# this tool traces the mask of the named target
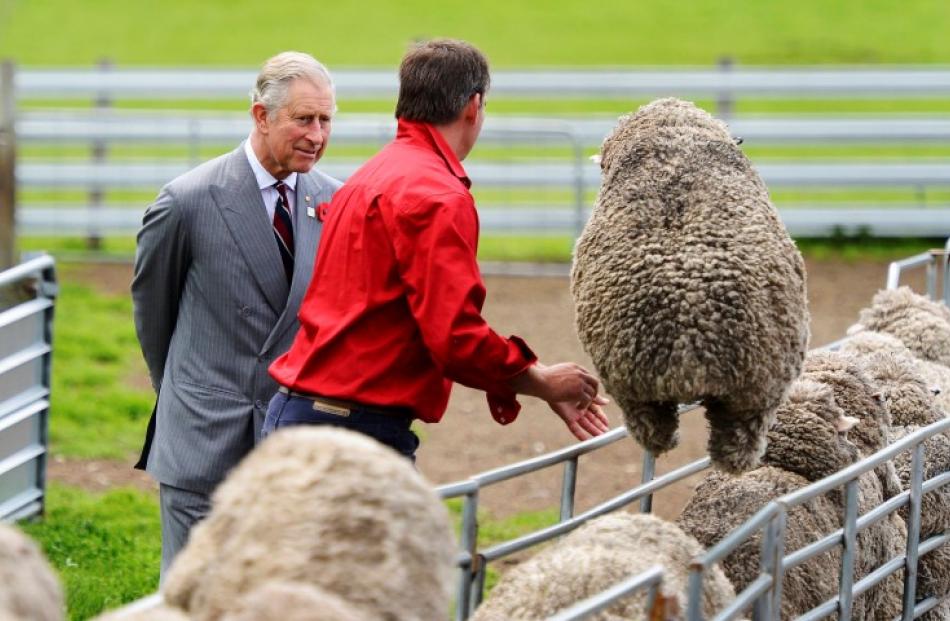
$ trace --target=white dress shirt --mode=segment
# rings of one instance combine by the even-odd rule
[[[251,145],[250,137],[244,142],[244,150],[250,165],[255,175],[267,213],[269,222],[273,222],[274,214],[279,194],[273,186],[278,180],[271,175],[262,165],[259,161]],[[293,172],[282,181],[287,187],[287,197],[291,214],[294,215],[295,195],[295,189],[297,178],[297,173]]]

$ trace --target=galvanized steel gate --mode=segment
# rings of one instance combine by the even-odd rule
[[[40,514],[44,509],[49,406],[54,302],[57,291],[53,258],[42,256],[0,273],[0,521],[12,521]]]

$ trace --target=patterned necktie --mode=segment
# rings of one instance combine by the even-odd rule
[[[279,196],[275,206],[273,222],[273,229],[278,245],[288,283],[292,280],[294,265],[294,243],[291,213],[286,193],[286,185],[279,181],[273,186],[278,192]]]

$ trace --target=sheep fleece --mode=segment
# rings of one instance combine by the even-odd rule
[[[211,515],[192,531],[188,544],[172,565],[164,588],[167,602],[185,609],[196,621],[214,620],[235,608],[241,595],[270,580],[307,583],[340,597],[358,613],[382,621],[426,621],[443,617],[449,606],[456,545],[447,511],[431,487],[406,459],[368,437],[350,431],[319,427],[293,427],[271,435],[233,470],[214,494]]]
[[[602,185],[595,208],[575,248],[571,287],[575,305],[578,334],[607,388],[621,407],[634,439],[658,454],[676,446],[676,403],[703,400],[711,426],[709,453],[716,467],[738,473],[756,466],[765,446],[765,433],[789,383],[798,376],[807,346],[808,334],[804,262],[769,200],[767,189],[722,123],[688,102],[665,98],[642,107],[636,114],[623,118],[601,147]]]
[[[606,589],[657,564],[663,566],[662,594],[676,603],[673,608],[685,614],[687,577],[690,561],[704,552],[701,546],[677,526],[649,514],[614,513],[594,519],[509,572],[501,579],[487,600],[477,610],[471,621],[539,621]],[[706,576],[702,598],[702,610],[704,618],[710,618],[731,602],[735,596],[732,586],[719,567],[715,565]],[[645,592],[638,591],[591,618],[598,621],[645,620]]]

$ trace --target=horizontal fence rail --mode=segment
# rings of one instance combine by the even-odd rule
[[[933,97],[950,93],[950,67],[892,67],[888,68],[846,67],[799,68],[785,67],[739,67],[726,65],[712,68],[659,67],[610,70],[597,69],[495,70],[492,76],[492,96],[516,98],[614,98],[649,97],[673,94],[701,97],[739,96],[801,98],[851,97],[858,98],[910,98]],[[103,97],[149,99],[231,99],[246,96],[258,72],[250,69],[154,69],[134,68],[50,69],[21,68],[16,74],[15,85],[18,99]],[[394,99],[399,89],[396,71],[341,69],[332,71],[339,99]]]
[[[45,487],[51,379],[52,329],[56,284],[53,258],[43,255],[0,273],[0,521],[14,521],[44,513]]]
[[[26,111],[21,113],[16,124],[17,138],[24,143],[84,144],[95,141],[115,143],[235,144],[249,134],[248,114],[216,114],[179,111],[172,113],[90,110],[86,111]],[[795,143],[873,143],[906,142],[940,143],[950,140],[950,118],[915,115],[868,116],[834,118],[807,116],[788,118],[741,116],[728,122],[732,134],[743,138],[746,145]],[[586,148],[597,148],[618,123],[616,118],[575,118],[553,119],[488,117],[479,141],[501,140],[513,133],[526,132],[538,134],[551,131],[554,139],[562,139],[566,133]],[[395,134],[395,121],[388,115],[349,115],[344,113],[333,122],[332,145],[389,141]]]

